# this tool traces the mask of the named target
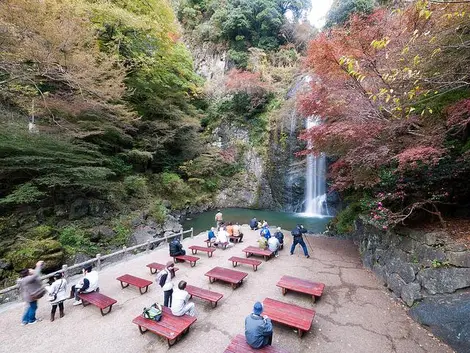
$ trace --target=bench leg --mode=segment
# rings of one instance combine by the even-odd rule
[[[125,286],[121,280],[120,284],[121,282],[121,287],[123,288],[127,288],[129,286],[128,282]]]
[[[145,289],[145,291],[142,291],[143,288],[141,286],[139,289],[140,293],[143,294],[147,292],[148,291],[148,287],[150,286],[146,286]]]
[[[233,267],[237,267],[238,263],[233,261],[232,260],[232,265]]]
[[[112,306],[111,304],[111,306],[109,306],[109,308],[107,312],[104,312],[103,309],[100,308],[100,309],[102,316],[104,316],[110,313],[112,309],[113,304]]]
[[[139,330],[141,334],[145,334],[148,330],[149,329],[142,329],[142,327],[141,326],[137,326],[139,327]]]
[[[193,249],[192,248],[192,253],[193,255],[197,254],[197,250]]]
[[[148,268],[150,269],[150,273],[153,274],[157,273],[157,269]]]
[[[212,257],[213,253],[212,252],[208,252],[208,256],[209,258]]]
[[[304,331],[299,329],[298,330],[298,336],[301,338],[303,335]]]
[[[253,265],[253,270],[256,271],[257,271],[257,267],[259,267],[257,265]]]
[[[210,284],[211,283],[213,283],[217,280],[215,278],[209,277]]]
[[[176,337],[175,339],[169,340],[171,339],[167,339],[168,345],[170,347],[172,347],[177,341]]]
[[[89,303],[82,299],[82,305],[85,307],[89,305],[91,303]]]
[[[246,258],[248,258],[251,254],[247,252],[244,254],[246,254]]]
[[[211,302],[212,308],[213,308],[217,307],[218,302]]]
[[[192,261],[194,262],[190,262],[190,266],[193,267],[195,267],[196,263],[196,261]]]
[[[314,304],[316,300],[316,299],[314,295],[312,295],[312,300]]]
[[[282,288],[282,293],[284,296],[287,292],[287,288]]]

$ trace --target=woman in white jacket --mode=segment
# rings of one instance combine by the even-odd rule
[[[160,284],[164,292],[164,307],[171,307],[172,302],[173,286],[172,280],[175,275],[174,264],[171,260],[166,265],[165,269],[161,270],[158,274],[156,278],[156,282]]]
[[[50,322],[54,321],[57,308],[57,306],[59,307],[60,317],[61,319],[64,315],[64,306],[63,302],[67,299],[68,295],[67,290],[67,281],[63,278],[63,274],[60,272],[54,275],[54,281],[51,285],[46,288],[48,291],[51,305],[52,305]]]

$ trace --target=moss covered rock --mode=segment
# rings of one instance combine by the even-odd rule
[[[21,243],[17,243],[11,251],[7,253],[6,258],[12,265],[15,271],[19,271],[24,268],[34,267],[37,261],[41,259],[45,261],[44,271],[52,271],[60,268],[64,260],[64,253],[61,244],[53,239],[50,238],[46,239],[38,239],[40,240],[29,239]]]

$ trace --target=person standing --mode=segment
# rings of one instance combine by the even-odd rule
[[[280,249],[284,248],[283,247],[284,234],[282,233],[281,228],[282,227],[277,227],[277,230],[275,234],[274,235],[279,241],[280,245]]]
[[[310,257],[308,253],[308,250],[302,235],[308,231],[302,226],[304,225],[298,225],[293,229],[291,233],[294,239],[291,247],[290,254],[293,255],[293,253],[297,244],[300,244],[304,252],[304,255],[308,258]]]
[[[263,309],[263,305],[259,302],[255,302],[253,309],[253,313],[246,317],[245,322],[245,333],[246,341],[251,347],[255,349],[259,349],[268,345],[272,345],[273,332],[273,328],[272,323],[270,318],[265,315],[261,316]]]
[[[190,295],[185,289],[187,284],[185,281],[181,281],[178,283],[178,287],[173,294],[173,298],[171,308],[172,314],[176,316],[182,316],[186,314],[190,316],[195,316],[195,304],[192,302],[189,303]]]
[[[55,314],[58,306],[59,308],[59,316],[61,319],[64,315],[64,302],[67,298],[67,282],[63,276],[63,272],[59,272],[54,275],[54,281],[47,289],[49,294],[51,306],[52,306],[51,311],[51,315],[50,320],[52,323],[55,319]]]
[[[219,210],[218,210],[215,216],[215,220],[217,229],[219,229],[220,226],[223,222],[223,215],[221,211]]]
[[[172,261],[168,261],[165,268],[159,272],[156,278],[156,282],[161,285],[164,292],[164,307],[171,307],[172,303],[173,285],[172,280],[175,275],[174,264]]]
[[[78,285],[73,285],[71,289],[71,293],[70,298],[76,298],[72,305],[76,306],[82,304],[82,300],[78,297],[80,293],[90,293],[99,290],[98,281],[98,272],[93,270],[93,267],[90,265],[83,269],[84,278],[82,280]]]
[[[43,320],[36,317],[37,305],[37,300],[43,296],[47,292],[44,288],[40,279],[41,271],[44,261],[38,261],[36,264],[35,269],[23,269],[20,273],[20,278],[18,281],[19,286],[21,295],[26,304],[26,308],[22,318],[22,325],[33,324]]]

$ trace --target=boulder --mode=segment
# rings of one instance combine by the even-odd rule
[[[413,305],[416,300],[418,300],[422,299],[421,288],[420,284],[415,282],[413,283],[409,283],[402,286],[401,291],[401,297],[406,304],[410,307]]]
[[[398,274],[394,273],[390,274],[388,274],[386,279],[387,287],[391,290],[399,297],[401,297],[401,295],[402,287],[406,284],[403,280]]]
[[[100,200],[92,200],[89,202],[89,206],[88,211],[90,215],[98,217],[103,215],[106,211],[105,206],[106,205],[104,201]]]
[[[104,240],[109,240],[115,237],[116,236],[116,232],[112,229],[108,227],[104,226],[100,226],[94,227],[91,231],[90,240],[94,242],[98,242]]]
[[[13,269],[13,267],[10,261],[6,259],[2,258],[1,260],[0,258],[0,270],[9,270]]]
[[[448,242],[450,238],[448,233],[444,231],[434,231],[436,232],[425,233],[423,237],[424,239],[425,244],[432,246],[443,245],[447,242]]]
[[[414,253],[421,264],[423,264],[426,266],[431,266],[432,262],[436,260],[442,262],[446,261],[446,255],[442,249],[433,247],[426,245],[422,244],[417,247]]]
[[[470,352],[470,291],[467,291],[450,295],[430,297],[426,298],[417,305],[411,308],[409,312],[412,318],[422,324],[427,326],[433,334],[440,338],[448,344],[457,352]]]
[[[432,294],[453,293],[458,289],[470,287],[470,268],[440,268],[434,269],[428,268],[430,269],[425,269],[419,272],[417,277],[421,284],[421,286]]]
[[[81,199],[77,199],[71,204],[69,212],[69,218],[70,220],[74,220],[79,219],[87,215],[89,211],[89,204],[90,204],[88,200],[80,198]]]
[[[449,264],[457,267],[466,267],[470,268],[470,251],[467,251],[463,252],[447,252],[447,260]]]
[[[157,234],[156,233],[155,230],[147,226],[141,226],[136,229],[133,232],[130,238],[130,244],[133,245],[141,244],[145,242],[150,239],[153,239],[153,236]]]

